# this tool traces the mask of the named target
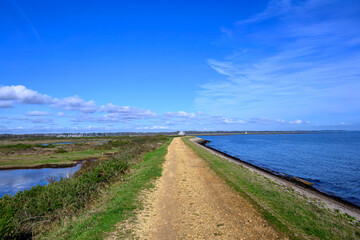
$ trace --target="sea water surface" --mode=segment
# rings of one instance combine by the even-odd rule
[[[15,195],[17,192],[30,189],[34,186],[39,185],[45,185],[49,183],[49,177],[53,177],[57,178],[61,176],[64,177],[71,177],[74,173],[80,169],[82,164],[77,164],[76,166],[65,168],[53,168],[31,169],[26,169],[4,170],[0,170],[0,198],[6,194]]]
[[[288,134],[251,134],[237,135],[215,136],[198,136],[202,138],[210,141],[209,146],[245,161],[270,170],[298,177],[314,183],[313,187],[321,191],[331,195],[337,196],[356,205],[360,206],[360,132],[324,132],[326,133]]]

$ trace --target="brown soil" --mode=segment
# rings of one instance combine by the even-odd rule
[[[125,231],[132,230],[137,239],[277,239],[284,238],[267,223],[250,203],[227,185],[224,180],[217,176],[208,166],[206,162],[199,157],[187,146],[183,142],[180,138],[175,138],[168,148],[168,152],[164,165],[163,176],[156,181],[155,186],[155,190],[143,194],[144,204],[144,209],[139,212],[135,223],[125,225]],[[109,239],[115,239],[117,234],[113,234]],[[123,230],[124,232],[124,226],[119,227]]]

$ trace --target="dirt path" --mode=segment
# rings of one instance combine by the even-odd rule
[[[251,239],[279,239],[279,234],[268,225],[268,224],[252,206],[248,201],[240,196],[233,190],[207,166],[206,162],[199,157],[187,146],[183,142],[180,138],[175,138],[168,148],[168,152],[164,166],[163,175],[155,184],[155,190],[144,195],[145,207],[137,216],[137,223],[131,227],[137,238],[142,239]]]

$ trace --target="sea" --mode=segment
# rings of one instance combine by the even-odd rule
[[[252,134],[232,135],[210,136],[198,136],[202,138],[211,141],[207,145],[242,160],[258,166],[278,173],[301,178],[313,183],[313,187],[320,191],[330,195],[339,197],[360,207],[360,131],[349,132],[351,131],[330,131],[328,132],[323,132],[296,134]]]

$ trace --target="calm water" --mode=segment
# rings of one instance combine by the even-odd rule
[[[360,132],[331,132],[333,133],[309,134],[282,134],[260,135],[241,135],[219,136],[199,136],[202,138],[211,141],[208,145],[219,150],[253,164],[259,166],[275,171],[293,176],[299,177],[314,183],[314,187],[323,192],[340,197],[359,206],[360,206]]]
[[[49,145],[62,145],[71,144],[75,142],[61,142],[59,143],[43,143],[42,145],[46,146]]]
[[[72,176],[76,171],[80,169],[82,164],[75,165],[77,166],[66,168],[54,168],[32,169],[5,170],[0,171],[0,197],[6,194],[15,195],[18,191],[27,190],[34,186],[39,185],[44,185],[48,183],[48,176],[58,177],[62,175],[64,177],[68,176]]]

